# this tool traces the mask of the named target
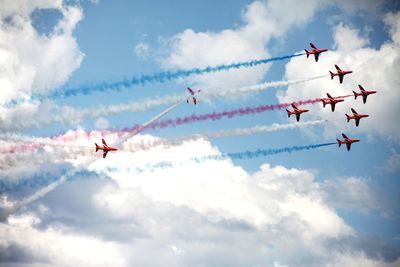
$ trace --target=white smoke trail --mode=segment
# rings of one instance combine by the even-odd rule
[[[11,125],[0,124],[0,129],[20,129],[32,127],[40,127],[54,123],[71,124],[80,122],[82,119],[87,118],[105,116],[116,115],[125,112],[139,112],[144,111],[165,105],[172,105],[178,103],[180,103],[188,98],[188,94],[179,94],[167,95],[162,97],[148,98],[140,101],[114,105],[104,105],[83,109],[81,108],[77,109],[70,107],[63,107],[55,112],[53,112],[61,115],[49,116],[43,116],[34,120],[28,120],[10,124]],[[309,78],[286,81],[278,81],[268,82],[260,84],[233,89],[227,88],[219,88],[205,89],[196,97],[203,101],[228,96],[236,96],[246,94],[260,92],[272,88],[283,87],[295,84],[307,82],[329,76],[330,75],[321,75]]]
[[[325,120],[314,120],[312,121],[299,122],[284,124],[279,124],[275,123],[271,125],[256,126],[249,128],[241,128],[225,130],[210,132],[183,137],[172,139],[174,140],[156,139],[150,140],[146,139],[138,140],[137,141],[133,140],[129,143],[124,146],[124,150],[127,151],[133,152],[141,150],[148,150],[155,147],[160,146],[167,148],[178,145],[180,145],[185,142],[198,140],[201,139],[215,139],[229,137],[250,135],[267,133],[276,131],[307,127],[310,126],[318,125],[328,122]]]

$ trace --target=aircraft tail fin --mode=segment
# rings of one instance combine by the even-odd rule
[[[288,118],[290,118],[291,112],[287,109],[286,109],[288,116]]]
[[[345,114],[347,118],[347,122],[351,121],[350,120],[350,116],[347,114]]]
[[[341,147],[341,143],[339,139],[336,139],[339,147]]]
[[[352,91],[354,95],[354,99],[357,99],[357,93],[354,91]]]
[[[329,71],[331,76],[331,81],[334,77],[334,74],[330,71]]]
[[[96,152],[101,148],[96,144],[98,143],[95,143],[96,151]]]
[[[308,58],[310,54],[308,50],[306,49],[303,50],[306,52],[307,59]]]

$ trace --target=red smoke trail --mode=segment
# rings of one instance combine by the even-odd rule
[[[120,138],[127,134],[134,132],[140,132],[146,129],[161,129],[169,127],[174,127],[187,124],[191,124],[196,122],[212,120],[218,120],[226,118],[233,118],[238,116],[242,116],[261,113],[269,111],[280,110],[289,107],[293,103],[299,106],[302,105],[315,104],[321,102],[323,98],[315,98],[317,99],[301,100],[296,102],[284,103],[269,105],[261,105],[253,107],[247,107],[220,112],[216,112],[199,115],[193,114],[189,116],[162,120],[152,123],[146,126],[138,125],[121,129],[112,129],[99,132],[86,132],[82,130],[81,131],[69,132],[61,135],[50,137],[51,141],[60,142],[70,142],[79,139],[95,140],[102,137],[113,136]],[[6,148],[1,148],[0,153],[12,153],[25,152],[30,150],[34,150],[42,146],[40,144],[27,144]],[[343,98],[352,97],[353,95],[336,96],[335,98]]]

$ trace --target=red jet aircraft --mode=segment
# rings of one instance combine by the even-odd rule
[[[308,51],[307,49],[304,49],[306,53],[308,59],[309,55],[312,55],[313,54],[315,58],[315,61],[318,62],[319,55],[324,52],[328,51],[328,49],[319,49],[312,43],[310,43],[310,45],[312,49],[312,51]]]
[[[347,122],[348,122],[352,119],[356,120],[355,121],[356,128],[357,126],[358,128],[359,124],[361,118],[369,117],[369,115],[367,114],[358,114],[352,107],[351,110],[353,114],[353,116],[349,116],[348,114],[345,114],[347,118]]]
[[[119,149],[115,148],[109,147],[106,143],[104,139],[102,139],[103,146],[98,146],[96,142],[95,145],[96,149],[96,153],[98,150],[103,150],[103,158],[106,158],[108,152],[111,151],[116,151]]]
[[[350,151],[351,147],[351,144],[357,142],[361,141],[358,139],[349,139],[343,132],[342,135],[344,139],[342,140],[337,139],[337,140],[339,147],[343,144],[345,144],[347,148],[347,151]]]
[[[202,90],[197,90],[197,92],[193,91],[189,86],[187,89],[191,95],[193,100],[193,102],[196,106],[197,102],[197,100],[194,95],[196,94],[194,93],[197,93],[201,91]],[[189,99],[187,99],[187,103],[189,103]]]
[[[334,76],[338,76],[339,78],[340,83],[344,82],[343,81],[343,79],[344,75],[352,73],[354,71],[351,71],[341,70],[336,64],[335,67],[337,71],[337,73],[334,73],[330,71],[329,70],[331,77],[332,80],[334,77]]]
[[[353,92],[355,99],[357,99],[357,96],[362,96],[363,100],[364,105],[365,104],[367,100],[367,97],[368,95],[377,93],[377,91],[368,91],[364,89],[361,85],[358,85],[359,89],[360,89],[360,93],[358,93],[354,91]]]
[[[293,111],[288,111],[290,110],[286,109],[289,119],[291,115],[295,115],[296,116],[296,120],[299,121],[300,119],[300,115],[305,112],[307,112],[310,110],[303,109],[305,110],[299,109],[298,108],[293,102],[291,105],[293,107]]]
[[[343,102],[344,100],[344,99],[336,97],[335,98],[333,97],[328,93],[327,92],[327,97],[329,98],[325,98],[321,99],[323,104],[323,108],[324,107],[328,104],[332,105],[331,106],[332,113],[333,112],[335,111],[335,107],[336,103]]]

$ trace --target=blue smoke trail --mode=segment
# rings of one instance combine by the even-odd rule
[[[68,168],[63,168],[55,173],[44,173],[36,174],[29,176],[21,178],[16,181],[12,181],[1,179],[0,182],[0,195],[7,193],[10,194],[10,193],[25,189],[34,189],[39,187],[43,187],[47,186],[53,182],[58,180],[61,175],[67,175],[66,176],[68,182],[77,178],[81,179],[88,179],[101,176],[102,179],[104,176],[92,171],[82,170],[74,171],[71,176],[66,174],[72,170]]]
[[[254,151],[247,151],[231,153],[225,153],[218,155],[211,155],[200,157],[194,157],[189,160],[199,163],[210,160],[239,159],[250,159],[272,155],[283,153],[289,153],[306,150],[310,150],[326,146],[335,145],[336,141],[331,143],[316,144],[301,146],[296,146],[273,149],[258,149]],[[53,174],[45,175],[36,175],[30,179],[22,179],[17,182],[10,182],[0,181],[0,194],[7,193],[28,187],[33,188],[40,186],[46,186],[57,180],[59,176]],[[76,179],[78,176],[80,179],[96,177],[108,178],[108,176],[97,172],[82,170],[77,170],[67,175],[72,170],[64,169],[62,171],[66,177],[66,181],[70,181]],[[129,171],[133,171],[137,173],[141,173],[147,171],[152,171],[159,169],[171,168],[186,164],[188,163],[186,162],[175,163],[170,161],[163,161],[158,163],[145,165],[144,168],[139,168],[129,169]],[[121,170],[120,168],[105,168],[106,173],[117,172]]]
[[[289,153],[301,151],[306,150],[310,150],[318,148],[337,144],[335,141],[330,143],[316,144],[301,146],[297,146],[287,147],[275,149],[258,149],[254,151],[248,151],[232,153],[225,153],[218,155],[211,155],[200,157],[194,157],[189,160],[199,163],[210,160],[239,159],[249,159],[261,157],[283,153]],[[137,167],[133,169],[129,169],[129,171],[133,171],[137,173],[141,173],[146,171],[153,171],[157,169],[162,169],[175,167],[186,164],[188,163],[186,162],[175,163],[170,161],[164,161],[154,164],[148,164],[144,166],[144,168]],[[106,171],[111,172],[115,172],[121,170],[116,168],[106,168]]]
[[[187,70],[167,71],[148,75],[144,75],[137,77],[127,78],[117,81],[93,83],[89,83],[73,88],[62,88],[48,95],[36,95],[32,96],[32,100],[43,100],[47,98],[58,98],[75,96],[81,94],[86,95],[93,92],[118,91],[136,85],[144,85],[144,84],[157,82],[161,83],[172,80],[188,77],[194,75],[199,75],[216,72],[225,71],[233,69],[246,68],[252,67],[270,62],[284,60],[304,55],[304,53],[290,55],[263,59],[261,59],[229,64],[225,64],[214,66],[210,66],[203,68],[195,68]],[[15,105],[17,101],[12,101],[11,105]]]

